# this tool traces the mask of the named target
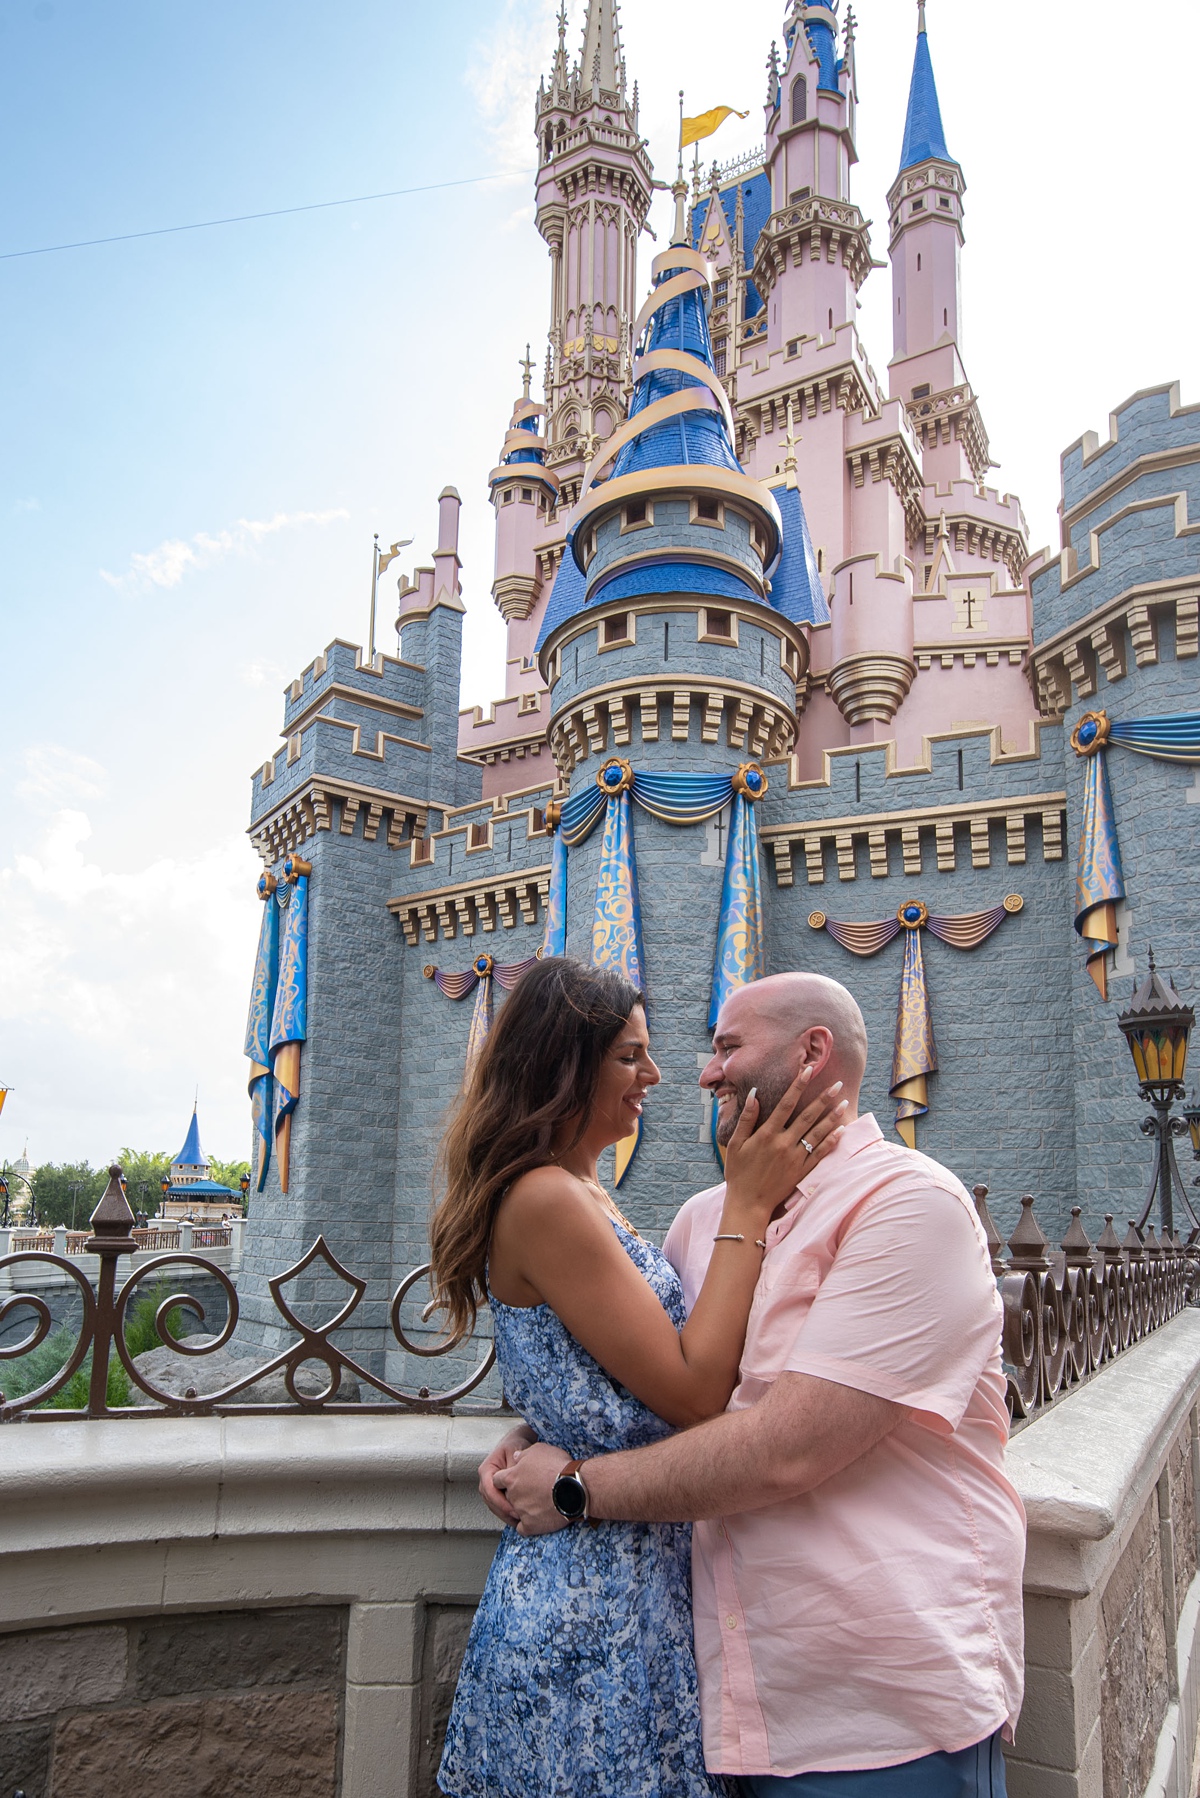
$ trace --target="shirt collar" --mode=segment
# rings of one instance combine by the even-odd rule
[[[803,1199],[815,1197],[830,1183],[837,1180],[846,1160],[883,1139],[883,1134],[873,1114],[865,1112],[846,1126],[842,1136],[835,1147],[798,1186],[785,1205],[785,1215],[791,1212]]]

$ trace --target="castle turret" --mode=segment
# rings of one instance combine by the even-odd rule
[[[574,500],[584,461],[620,425],[625,413],[631,327],[636,295],[636,242],[649,210],[653,171],[639,133],[636,87],[630,96],[614,0],[588,0],[580,62],[568,73],[565,43],[565,9],[559,14],[559,41],[549,85],[543,84],[537,100],[538,163],[536,223],[551,252],[551,318],[546,380],[548,460],[562,480],[566,501]]]
[[[899,171],[888,197],[891,233],[889,250],[892,266],[894,355],[890,365],[891,393],[905,402],[917,401],[966,384],[962,359],[961,262],[964,180],[962,170],[947,149],[926,29],[924,0],[920,0],[917,37]],[[987,443],[975,411],[974,426],[944,434],[946,447],[954,446],[955,454],[935,456],[926,477],[943,481],[969,476],[980,482],[988,468]]]

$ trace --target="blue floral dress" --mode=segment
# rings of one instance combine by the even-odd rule
[[[733,1788],[704,1771],[691,1614],[690,1525],[599,1522],[528,1540],[505,1528],[471,1632],[449,1721],[438,1783],[453,1798],[712,1798]],[[547,1306],[514,1309],[491,1299],[497,1354],[508,1401],[541,1437],[579,1458],[649,1444],[669,1434],[671,1428],[607,1375]],[[620,1242],[679,1329],[685,1316],[680,1279],[660,1251],[614,1223]]]

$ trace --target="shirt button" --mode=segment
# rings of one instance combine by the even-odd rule
[[[726,1620],[728,1626],[731,1630],[737,1628],[737,1618],[733,1615],[729,1615]]]

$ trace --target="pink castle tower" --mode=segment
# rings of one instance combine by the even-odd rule
[[[709,320],[714,365],[732,405],[737,453],[745,472],[785,494],[802,493],[816,578],[807,670],[797,694],[796,779],[820,778],[828,750],[894,740],[896,765],[923,764],[930,736],[983,727],[1000,731],[997,749],[1027,751],[1035,711],[1025,671],[1030,638],[1026,529],[1018,501],[983,484],[992,461],[977,398],[963,370],[960,263],[965,179],[946,146],[921,0],[900,168],[888,198],[895,344],[886,388],[874,371],[858,332],[859,290],[875,268],[867,223],[851,195],[858,104],[854,15],[837,0],[789,0],[781,47],[770,47],[764,146],[693,181],[690,240],[713,268]],[[505,697],[460,717],[460,753],[482,766],[485,797],[521,791],[544,778],[548,697],[534,653],[548,625],[581,604],[564,540],[587,468],[627,413],[637,289],[636,249],[654,184],[626,75],[614,0],[588,0],[580,60],[570,67],[563,11],[552,69],[537,93],[537,225],[551,252],[550,323],[542,402],[533,399],[531,357],[489,487],[497,521],[494,598],[508,625]]]
[[[567,59],[565,6],[558,17],[558,42],[551,73],[538,90],[535,130],[538,149],[536,223],[551,252],[550,317],[542,403],[530,398],[532,366],[526,354],[522,397],[517,401],[490,488],[498,525],[493,596],[507,623],[506,694],[484,718],[482,707],[467,709],[460,719],[460,753],[483,765],[485,797],[537,782],[541,766],[525,767],[545,748],[547,691],[538,672],[534,651],[551,589],[562,562],[567,525],[589,460],[625,418],[631,389],[632,325],[637,308],[637,243],[649,210],[654,174],[638,129],[638,89],[629,92],[615,0],[588,0],[580,58],[572,70]]]

